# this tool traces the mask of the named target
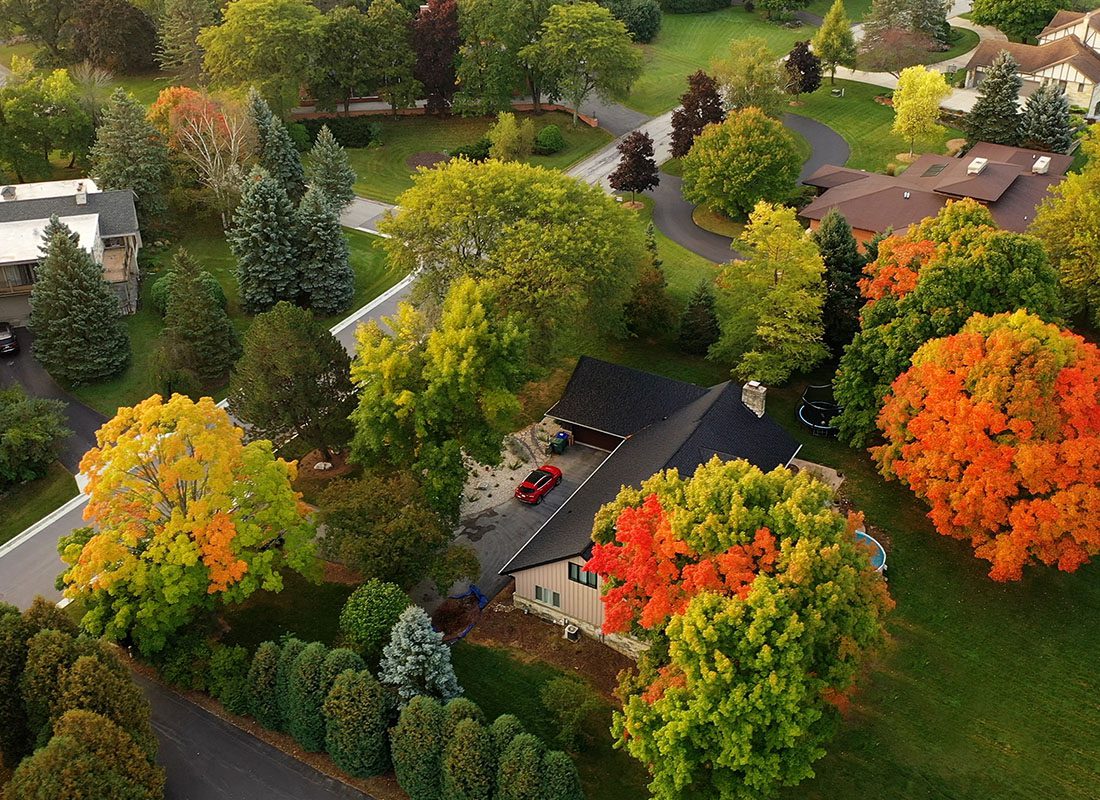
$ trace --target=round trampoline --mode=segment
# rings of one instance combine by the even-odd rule
[[[886,570],[886,552],[882,545],[865,531],[861,529],[854,532],[858,543],[867,548],[871,559],[872,566],[877,572],[882,573]]]
[[[833,398],[831,385],[825,385],[811,385],[806,388],[802,397],[802,403],[798,411],[799,420],[809,428],[814,435],[823,436],[836,436],[838,428],[831,422],[840,410]]]

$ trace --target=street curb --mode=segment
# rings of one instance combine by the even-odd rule
[[[86,503],[88,499],[83,493],[76,496],[33,524],[15,537],[0,547],[0,559],[33,537],[61,517],[78,507]]]
[[[414,279],[414,274],[409,274],[395,285],[363,307],[362,307],[329,330],[334,336],[346,328],[360,321],[364,315],[406,288]]]

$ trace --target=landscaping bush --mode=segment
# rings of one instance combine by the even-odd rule
[[[41,477],[56,459],[61,442],[69,435],[64,414],[65,404],[61,401],[28,396],[19,385],[0,390],[0,492],[13,485]]]
[[[156,755],[157,741],[150,723],[150,707],[141,690],[134,682],[129,674],[122,673],[96,656],[82,655],[63,674],[60,684],[61,691],[57,702],[51,709],[50,732],[60,716],[66,712],[79,709],[102,715],[113,722],[132,737],[135,743],[152,759]]]
[[[272,730],[278,730],[282,724],[278,695],[278,671],[280,660],[280,649],[278,644],[268,641],[262,643],[256,650],[247,676],[249,712],[261,725]]]
[[[366,670],[341,672],[322,705],[326,721],[326,750],[339,768],[355,777],[368,777],[385,773],[390,769],[388,729],[395,707],[393,695],[387,690]]]
[[[532,734],[522,733],[514,738],[500,757],[496,781],[497,789],[496,797],[500,800],[542,800],[542,760],[545,748],[541,740]]]
[[[454,733],[459,723],[467,719],[473,720],[481,724],[485,721],[484,714],[480,707],[468,698],[458,697],[447,702],[444,708],[444,715],[443,734],[445,740],[449,740]]]
[[[663,17],[659,0],[611,0],[608,6],[615,17],[622,21],[636,42],[643,43],[649,43],[655,38],[660,29]]]
[[[412,800],[440,800],[441,759],[443,746],[442,728],[444,717],[443,707],[434,698],[419,696],[412,699],[401,713],[398,723],[391,731],[391,747],[394,770],[399,784]]]
[[[495,759],[483,725],[475,718],[464,718],[459,721],[451,734],[445,738],[446,743],[442,760],[441,795],[442,800],[487,800],[492,796],[495,768]]]
[[[276,701],[278,712],[278,724],[276,730],[286,731],[291,714],[290,695],[290,689],[291,677],[296,659],[306,647],[306,643],[296,638],[291,637],[285,639],[281,644],[276,676]]]
[[[449,154],[452,158],[458,158],[463,157],[474,162],[482,162],[489,158],[490,151],[492,144],[488,137],[482,137],[482,138],[470,144],[457,147],[450,151]]]
[[[389,640],[391,630],[403,611],[410,603],[407,594],[395,584],[372,579],[356,589],[347,600],[340,614],[340,630],[344,640],[362,656],[372,666],[376,666],[383,649]]]
[[[222,703],[226,710],[234,714],[247,714],[250,708],[249,687],[250,660],[247,649],[241,646],[228,647],[219,645],[214,650],[209,663],[209,674],[207,682],[210,694]]]
[[[366,147],[381,142],[382,127],[380,122],[366,116],[350,117],[331,116],[302,120],[301,123],[309,133],[311,145],[323,125],[327,125],[334,137],[341,146],[353,148]]]
[[[553,123],[545,126],[539,130],[535,138],[534,151],[536,154],[545,155],[553,154],[559,152],[565,148],[566,143],[559,127]]]
[[[525,732],[524,726],[517,717],[511,714],[504,714],[497,717],[488,728],[489,738],[493,748],[494,758],[498,759],[516,737]]]
[[[707,12],[730,7],[730,0],[661,0],[660,5],[663,10],[670,13],[698,13]]]
[[[584,796],[576,766],[570,757],[562,751],[550,751],[543,756],[542,769],[543,791],[542,800],[583,800]]]
[[[150,292],[150,301],[153,308],[162,318],[165,314],[175,277],[174,270],[168,270],[153,283]],[[215,276],[204,270],[199,273],[199,280],[202,285],[225,311],[228,306],[228,300],[220,283]]]
[[[322,684],[324,662],[329,649],[321,642],[312,642],[304,647],[294,661],[289,680],[289,713],[287,721],[287,731],[306,752],[320,752],[324,749],[325,731],[325,720],[322,709],[325,697],[324,688]]]
[[[306,153],[311,149],[315,136],[311,135],[310,131],[305,125],[300,122],[285,123],[286,129],[295,148],[298,153]]]
[[[339,675],[348,670],[356,672],[366,669],[366,665],[361,657],[351,649],[341,647],[330,650],[324,660],[321,678],[323,690],[323,697],[327,695]]]
[[[583,680],[570,676],[559,676],[544,683],[540,690],[540,701],[555,724],[557,742],[563,749],[572,750],[591,744],[591,727],[586,724],[590,716],[599,709],[599,702],[591,688]]]
[[[204,628],[197,626],[184,629],[175,635],[161,651],[152,657],[152,663],[158,670],[163,680],[170,684],[186,690],[205,691],[208,687],[207,679],[213,647]]]

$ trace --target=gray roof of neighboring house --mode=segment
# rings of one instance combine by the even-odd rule
[[[663,469],[677,468],[681,475],[691,476],[698,466],[716,455],[725,460],[743,458],[765,470],[788,464],[800,447],[781,426],[767,416],[760,419],[740,402],[740,386],[727,382],[708,389],[695,388],[702,393],[670,414],[625,439],[501,570],[501,574],[508,574],[586,553],[590,543],[594,516],[603,505],[613,500],[623,486],[637,485]],[[629,408],[631,395],[623,394],[616,399]]]
[[[74,196],[51,197],[11,201],[0,203],[0,223],[42,219],[47,219],[55,215],[59,217],[81,214],[99,214],[100,235],[107,237],[138,233],[139,229],[134,202],[134,193],[128,189],[87,193],[85,205],[78,205]]]

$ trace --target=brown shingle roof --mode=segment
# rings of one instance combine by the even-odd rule
[[[863,171],[827,164],[822,166],[802,182],[808,185],[823,189],[828,189],[867,178],[869,173]]]
[[[1048,25],[1039,33],[1039,38],[1049,33],[1078,22],[1084,17],[1086,12],[1075,11],[1059,10]]]
[[[991,65],[995,58],[1003,51],[1009,52],[1019,64],[1019,72],[1033,74],[1056,64],[1069,63],[1076,68],[1091,81],[1100,84],[1100,56],[1082,43],[1074,34],[1042,45],[1030,45],[1011,42],[988,40],[982,41],[974,52],[966,67],[968,71]]]

